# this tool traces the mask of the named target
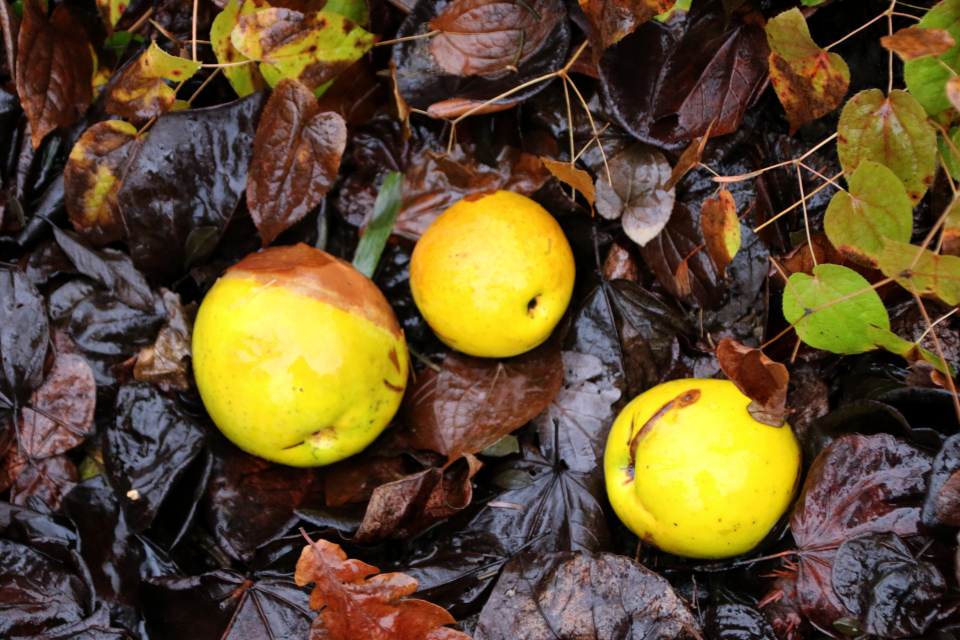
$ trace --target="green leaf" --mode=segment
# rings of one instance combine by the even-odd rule
[[[364,27],[368,24],[370,16],[365,0],[329,0],[323,7],[323,10],[337,13],[347,18],[356,24]]]
[[[949,375],[954,376],[953,368],[948,366],[935,354],[913,342],[908,341],[901,338],[889,330],[871,326],[868,330],[868,337],[878,347],[902,357],[910,362],[916,362],[922,359],[930,363],[941,373],[948,373],[949,367]]]
[[[830,241],[836,249],[862,263],[876,267],[878,255],[883,251],[884,239],[888,238],[902,242],[909,242],[913,225],[912,204],[903,185],[889,168],[869,160],[863,160],[850,179],[848,192],[841,191],[836,193],[831,201],[824,218],[824,229]]]
[[[841,57],[822,48],[813,41],[804,17],[798,9],[794,8],[778,15],[767,23],[766,33],[771,52],[769,60],[771,82],[788,116],[791,136],[805,122],[819,118],[839,106],[846,94],[850,80],[849,68]]]
[[[960,72],[960,0],[944,0],[927,12],[916,26],[920,28],[943,28],[959,43],[940,56],[923,58],[904,62],[904,78],[908,89],[930,115],[935,114],[952,107],[946,95],[946,83],[954,74],[949,71]],[[941,61],[950,69],[944,67]]]
[[[401,187],[403,179],[403,174],[396,172],[391,172],[387,176],[375,202],[373,216],[362,235],[353,260],[354,267],[371,279],[401,207]]]
[[[234,47],[231,40],[231,33],[243,17],[271,7],[265,0],[245,0],[241,9],[236,0],[231,0],[212,23],[210,33],[211,45],[220,64],[233,64],[237,66],[222,67],[222,71],[239,97],[244,97],[265,88],[266,82],[256,64],[237,65],[235,64],[249,59]]]
[[[842,112],[838,128],[838,155],[844,170],[848,175],[852,174],[863,160],[871,160],[887,167],[904,183],[911,201],[916,205],[932,183],[936,165],[936,133],[929,124],[924,109],[914,97],[902,90],[893,90],[886,99],[880,89],[869,89],[858,94],[848,101]]]
[[[953,150],[955,149],[960,153],[960,128],[954,127],[949,130],[950,142],[947,142],[942,134],[938,138],[938,148],[946,169],[955,180],[960,179],[960,156]]]
[[[831,264],[821,264],[814,267],[812,276],[799,272],[790,276],[788,289],[784,292],[783,311],[786,320],[794,325],[798,336],[810,346],[836,353],[854,354],[872,350],[875,346],[866,333],[871,325],[889,330],[889,318],[883,304],[875,290],[869,289],[870,285],[862,276],[847,267]],[[835,303],[843,297],[863,291],[859,294]],[[814,311],[823,305],[830,305]]]
[[[338,13],[330,11],[320,11],[306,14],[286,9],[271,8],[241,17],[231,34],[231,42],[238,51],[249,58],[262,61],[260,69],[269,86],[275,86],[283,77],[297,80],[311,90],[316,89],[333,79],[357,60],[372,47],[377,38]]]
[[[960,257],[936,254],[929,250],[905,243],[887,240],[878,260],[879,266],[884,275],[891,277],[898,277],[898,283],[908,290],[915,288],[920,295],[934,296],[952,306],[960,304]],[[919,251],[920,257],[916,259]]]

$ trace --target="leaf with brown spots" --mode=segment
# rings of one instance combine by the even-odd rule
[[[657,15],[666,12],[674,6],[676,0],[579,0],[580,6],[587,18],[590,27],[589,38],[593,54],[593,60],[596,65],[606,49],[634,31],[642,24]]]
[[[163,288],[162,295],[167,315],[167,319],[160,331],[154,345],[141,349],[134,367],[134,377],[138,380],[149,382],[166,391],[173,389],[184,391],[189,390],[192,380],[189,361],[191,349],[192,324],[185,314],[179,295]]]
[[[419,377],[404,400],[403,417],[409,432],[406,439],[416,448],[433,450],[445,455],[452,461],[466,454],[478,453],[529,421],[546,408],[560,390],[563,379],[563,363],[557,340],[551,339],[539,347],[523,355],[503,360],[477,358],[453,352],[445,358],[440,374],[429,369]]]
[[[281,233],[303,217],[321,201],[336,179],[347,136],[346,123],[340,115],[330,112],[320,113],[316,98],[305,86],[295,80],[283,79],[277,84],[261,116],[254,142],[253,156],[247,182],[246,196],[248,207],[266,248]]]
[[[946,83],[945,88],[946,94],[952,106],[956,109],[960,109],[960,76],[952,76]]]
[[[376,42],[377,36],[366,31],[342,15],[331,11],[301,12],[280,8],[270,8],[241,17],[231,34],[232,45],[242,55],[253,60],[261,61],[260,70],[269,85],[274,87],[283,78],[298,80],[312,92],[335,78],[363,56]]]
[[[128,0],[96,0],[97,9],[107,31],[108,36],[112,36],[114,28],[129,4]]]
[[[138,58],[122,68],[113,82],[105,97],[105,107],[109,113],[128,119],[146,119],[164,114],[173,108],[176,97],[176,91],[167,85],[164,80],[179,83],[192,77],[200,67],[200,63],[168,55],[154,42]]]
[[[407,598],[417,590],[418,582],[413,578],[401,573],[378,574],[380,569],[357,560],[349,559],[340,546],[321,539],[316,542],[308,539],[309,545],[304,548],[297,564],[295,578],[298,585],[315,584],[310,600],[310,607],[320,612],[311,628],[311,640],[470,640],[468,635],[443,626],[456,623],[454,619],[446,610],[425,601]]]
[[[741,243],[741,236],[740,225],[733,197],[728,190],[722,189],[717,199],[709,198],[704,201],[701,207],[701,222],[703,234],[709,252],[721,274],[725,274],[727,268],[739,250]]]
[[[556,161],[542,156],[541,161],[554,177],[578,191],[584,196],[591,206],[594,204],[595,196],[595,190],[593,182],[589,174],[585,171],[576,167],[570,163]]]
[[[493,167],[481,162],[474,147],[458,146],[448,155],[426,150],[423,158],[415,160],[405,174],[402,189],[402,205],[393,232],[415,240],[419,238],[442,212],[465,196],[497,190],[506,190],[530,197],[548,181],[551,175],[537,157],[507,146],[500,149]]]
[[[941,233],[942,244],[941,249],[943,254],[956,256],[960,256],[960,199],[955,199],[948,205],[949,210],[944,220]]]
[[[940,55],[948,51],[955,46],[955,41],[947,30],[938,28],[907,27],[900,29],[891,35],[883,36],[880,44],[885,48],[894,52],[904,61]]]
[[[790,121],[790,136],[804,123],[819,118],[839,106],[845,96],[849,86],[850,74],[848,66],[838,54],[828,52],[816,44],[811,37],[807,24],[799,9],[794,8],[775,17],[767,23],[766,32],[771,52],[769,60],[771,81]]]
[[[440,67],[449,73],[460,76],[480,76],[490,79],[500,78],[523,67],[528,60],[540,51],[557,22],[565,17],[563,4],[555,0],[530,0],[526,2],[513,2],[509,0],[452,0],[428,25],[430,30],[440,32],[431,39],[429,48]]]
[[[125,231],[116,196],[127,161],[138,140],[137,129],[129,123],[118,120],[108,120],[94,125],[85,131],[71,152],[64,171],[64,201],[70,220],[78,234],[95,246],[102,246],[123,238]]]
[[[55,128],[68,126],[76,120],[78,112],[83,113],[93,98],[92,86],[93,64],[91,48],[85,31],[74,23],[70,10],[66,5],[57,5],[48,20],[44,3],[39,0],[26,0],[23,6],[23,19],[17,43],[16,86],[24,110],[30,122],[33,148],[38,148],[43,138]]]
[[[222,67],[222,71],[240,98],[265,88],[267,84],[257,64],[238,64],[249,59],[235,48],[231,40],[231,33],[239,23],[240,18],[270,7],[266,0],[244,0],[241,7],[236,0],[230,0],[214,20],[210,29],[211,45],[219,63],[227,66]]]
[[[757,421],[776,427],[783,427],[789,377],[789,373],[784,365],[773,361],[765,355],[760,350],[746,347],[729,338],[724,338],[717,348],[717,356],[721,369],[743,394],[752,400],[747,410]]]

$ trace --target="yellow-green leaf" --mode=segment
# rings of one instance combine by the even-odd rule
[[[925,360],[934,366],[936,370],[949,375],[954,375],[953,368],[945,364],[937,355],[913,342],[901,338],[891,331],[874,326],[870,326],[867,330],[868,337],[878,347],[902,357],[909,362],[917,362],[921,360]]]
[[[843,59],[837,54],[828,52],[814,42],[801,12],[794,8],[775,17],[767,23],[766,32],[771,51],[769,62],[771,81],[789,119],[791,135],[805,122],[819,118],[839,106],[846,94],[850,78],[849,69]]]
[[[709,198],[704,201],[701,207],[701,223],[704,237],[710,255],[713,259],[720,273],[724,274],[741,246],[741,232],[735,204],[732,194],[724,188],[718,195],[717,199]]]
[[[897,277],[900,284],[909,290],[915,289],[921,295],[936,297],[950,305],[960,304],[960,257],[936,254],[929,250],[905,243],[887,240],[878,261],[881,272],[890,277]]]
[[[331,11],[320,11],[306,14],[287,9],[272,8],[241,17],[231,36],[232,45],[247,58],[262,61],[260,68],[267,83],[274,87],[283,77],[297,80],[313,91],[333,79],[357,60],[373,46],[377,38],[342,15]]]
[[[97,9],[106,27],[108,36],[112,36],[113,28],[117,23],[129,4],[128,0],[96,0]]]
[[[836,193],[831,201],[824,218],[824,229],[830,241],[838,251],[865,265],[876,266],[878,257],[883,250],[886,237],[903,243],[910,240],[913,225],[912,204],[903,185],[888,167],[865,159],[850,178],[848,192],[841,191]]]
[[[945,29],[954,40],[954,45],[937,57],[928,57],[904,62],[904,79],[908,89],[918,100],[929,114],[937,114],[951,106],[946,94],[945,86],[948,80],[960,71],[960,0],[944,0],[928,11],[916,26],[923,29],[936,28]]]
[[[256,64],[236,64],[250,59],[234,47],[231,40],[231,34],[242,16],[249,15],[271,7],[265,0],[245,0],[241,8],[236,0],[231,0],[213,22],[210,31],[211,45],[219,63],[234,65],[223,67],[222,71],[238,95],[244,97],[266,87],[266,82]]]
[[[121,117],[132,119],[147,119],[170,111],[174,106],[176,95],[174,89],[166,84],[165,80],[179,83],[192,77],[200,67],[200,63],[169,55],[153,42],[150,46],[137,60],[121,69],[117,78],[105,97],[105,105],[108,112]]]
[[[936,165],[936,133],[929,124],[923,106],[912,96],[903,90],[893,90],[887,98],[880,89],[871,89],[858,93],[844,106],[838,126],[838,155],[844,170],[848,175],[852,174],[863,160],[871,160],[886,166],[903,182],[911,201],[916,205],[932,183]]]

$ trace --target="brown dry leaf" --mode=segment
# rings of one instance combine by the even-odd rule
[[[580,7],[584,11],[590,26],[589,38],[595,64],[599,62],[600,58],[606,49],[634,31],[638,27],[655,16],[668,10],[675,4],[675,0],[579,0]]]
[[[160,330],[155,345],[141,349],[134,367],[134,377],[138,380],[149,382],[156,385],[165,391],[172,389],[187,391],[191,385],[189,357],[191,353],[192,324],[185,314],[179,295],[166,289],[162,289],[162,296],[168,319]]]
[[[554,176],[562,182],[572,187],[583,194],[591,206],[593,206],[595,197],[594,183],[587,172],[574,166],[570,163],[556,161],[542,156],[540,160],[551,173]]]
[[[607,280],[623,279],[638,283],[639,277],[639,270],[636,261],[628,249],[622,243],[629,242],[625,240],[615,241],[611,246],[603,265],[602,270],[603,277]]]
[[[356,560],[348,559],[346,554],[338,545],[322,540],[315,542],[308,540],[310,544],[304,548],[296,568],[295,580],[300,587],[315,582],[309,605],[320,612],[311,628],[311,640],[447,640],[470,640],[468,635],[443,626],[456,623],[454,618],[445,610],[428,602],[407,597],[416,591],[418,584],[414,578],[401,573],[378,574],[380,569]]]
[[[129,123],[118,120],[108,120],[94,125],[84,132],[71,152],[64,170],[64,202],[71,222],[79,235],[95,246],[102,246],[123,238],[125,230],[116,197],[123,171],[138,139],[136,128]]]
[[[672,170],[670,178],[665,185],[665,189],[671,189],[691,170],[699,164],[706,144],[709,139],[710,132],[715,121],[709,125],[706,133],[701,137],[693,140],[690,144],[684,151],[677,163]]]
[[[717,348],[717,356],[721,369],[743,394],[752,400],[747,410],[757,421],[776,427],[783,427],[789,378],[789,374],[785,366],[770,359],[758,349],[746,347],[729,338],[724,338]]]
[[[391,59],[389,63],[389,81],[391,92],[397,112],[397,120],[401,122],[403,129],[402,139],[406,141],[410,139],[412,135],[410,124],[411,109],[402,95],[399,89],[396,76],[397,68],[395,61]]]
[[[555,0],[529,0],[525,2],[513,2],[501,0],[454,0],[445,6],[438,16],[428,22],[429,30],[440,32],[430,40],[429,48],[440,67],[452,74],[460,76],[479,76],[490,79],[500,78],[523,67],[525,62],[539,51],[558,22],[565,17],[563,5]]]
[[[885,48],[894,52],[904,61],[913,60],[930,56],[937,56],[946,52],[955,46],[955,41],[947,30],[938,28],[928,28],[909,27],[900,29],[891,35],[883,36],[880,44]]]
[[[405,173],[402,189],[402,207],[393,229],[394,233],[416,240],[444,210],[467,195],[497,190],[506,190],[531,197],[552,176],[536,156],[525,153],[513,147],[503,147],[498,154],[495,167],[490,167],[477,159],[473,148],[457,146],[450,156],[429,151]]]
[[[3,41],[7,63],[12,77],[16,78],[17,43],[21,23],[21,18],[14,9],[12,5],[5,2],[0,7],[0,37]]]
[[[557,340],[552,339],[526,354],[502,360],[478,358],[452,352],[445,358],[441,373],[427,370],[408,391],[402,408],[404,421],[409,430],[408,441],[413,447],[436,451],[447,456],[450,462],[466,454],[478,453],[529,421],[546,408],[560,390],[563,379],[563,361]]]
[[[701,208],[701,222],[703,235],[709,252],[722,276],[725,272],[739,250],[741,243],[741,236],[740,225],[733,196],[728,190],[722,189],[717,199],[709,198],[704,201]]]
[[[57,5],[47,20],[45,4],[39,0],[26,0],[23,6],[23,19],[18,38],[16,68],[16,87],[31,127],[33,148],[38,148],[43,138],[52,130],[70,125],[76,120],[78,112],[83,113],[93,98],[92,84],[93,70],[92,52],[85,30],[75,24],[66,5]]]
[[[164,81],[182,82],[193,76],[200,67],[200,63],[173,56],[163,51],[154,41],[140,56],[119,70],[104,98],[104,106],[109,113],[128,119],[143,120],[164,114],[173,109],[176,101],[176,91]]]
[[[691,284],[689,266],[689,259],[685,259],[678,266],[674,275],[675,282],[680,295],[685,297],[691,295],[692,291]]]
[[[280,233],[302,218],[321,201],[336,179],[346,142],[346,123],[340,115],[330,112],[321,113],[313,93],[296,80],[283,79],[275,87],[259,121],[247,184],[246,196],[248,207],[266,248]]]

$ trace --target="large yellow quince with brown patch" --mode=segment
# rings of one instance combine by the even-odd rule
[[[294,466],[316,466],[332,463],[361,451],[383,431],[399,407],[407,381],[408,358],[404,336],[392,310],[377,286],[346,262],[303,244],[272,248],[248,256],[230,269],[213,285],[200,306],[193,333],[193,359],[196,381],[204,404],[217,427],[242,450],[267,459]]]
[[[759,544],[788,508],[798,489],[801,458],[799,446],[789,425],[775,427],[754,420],[747,409],[751,401],[730,381],[686,379],[661,384],[636,397],[620,413],[608,438],[604,463],[607,492],[615,512],[632,532],[666,552],[691,558],[718,559],[746,553]]]
[[[451,347],[469,355],[484,357],[510,357],[529,351],[546,340],[562,317],[571,299],[575,275],[575,265],[571,247],[559,224],[548,212],[530,198],[510,192],[498,191],[464,198],[449,208],[437,218],[417,242],[410,264],[410,284],[415,302],[426,320],[440,339]]]

